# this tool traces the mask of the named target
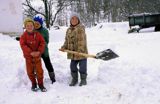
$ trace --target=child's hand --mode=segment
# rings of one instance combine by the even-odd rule
[[[30,56],[31,55],[33,58],[35,56],[35,52],[31,52]]]
[[[63,48],[61,48],[58,50],[64,52],[65,49]]]
[[[40,55],[40,52],[38,51],[36,52],[35,52],[34,56],[37,57],[41,56]]]
[[[33,51],[35,52],[31,52],[31,56],[34,57],[39,57],[40,56],[40,52],[38,51]]]

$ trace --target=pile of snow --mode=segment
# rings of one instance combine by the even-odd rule
[[[50,29],[50,41],[49,48],[50,56],[53,66],[55,70],[56,78],[57,82],[52,85],[50,82],[47,71],[43,62],[44,76],[44,83],[49,92],[43,93],[39,91],[35,93],[30,90],[31,85],[26,74],[25,67],[25,62],[18,41],[11,37],[0,34],[0,68],[0,84],[1,82],[0,91],[0,104],[83,104],[138,104],[160,104],[160,66],[159,68],[160,62],[159,60],[160,56],[160,51],[159,47],[160,41],[160,37],[159,32],[153,32],[153,29],[148,32],[134,33],[128,34],[128,22],[123,23],[106,23],[100,24],[93,28],[86,29],[88,44],[89,53],[92,54],[96,54],[96,53],[109,48],[116,52],[120,57],[109,61],[106,61],[94,59],[88,59],[88,85],[80,87],[78,85],[74,87],[69,87],[68,85],[70,81],[70,67],[69,69],[70,60],[66,60],[66,53],[59,52],[58,50],[64,42],[65,33],[67,28],[63,27],[59,30]],[[104,25],[100,28],[98,27]]]

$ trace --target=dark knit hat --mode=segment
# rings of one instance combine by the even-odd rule
[[[43,24],[43,18],[39,16],[34,16],[33,20],[39,22],[42,26]]]

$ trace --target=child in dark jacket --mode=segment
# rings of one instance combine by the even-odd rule
[[[49,54],[49,50],[48,46],[49,42],[49,33],[47,29],[43,27],[43,21],[42,17],[38,16],[40,15],[35,15],[37,16],[34,16],[33,21],[34,19],[35,30],[40,33],[43,37],[46,43],[44,52],[41,57],[42,57],[43,60],[47,70],[48,70],[48,72],[50,79],[52,83],[52,85],[55,81],[56,83],[54,69],[51,63]]]
[[[26,30],[25,31],[22,35],[20,39],[20,45],[23,52],[24,57],[26,62],[26,66],[27,74],[32,84],[31,90],[33,91],[37,91],[38,87],[37,89],[37,82],[38,80],[38,85],[40,89],[42,92],[46,92],[48,90],[44,87],[43,82],[43,71],[41,61],[41,56],[44,51],[45,46],[45,42],[43,38],[40,33],[34,31],[34,21],[32,19],[28,18],[26,20],[25,18],[24,25]]]

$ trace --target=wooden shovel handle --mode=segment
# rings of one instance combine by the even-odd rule
[[[69,53],[74,54],[80,56],[88,57],[93,58],[97,57],[94,55],[86,54],[87,53],[82,53],[74,51],[69,50],[65,50],[63,51]]]

